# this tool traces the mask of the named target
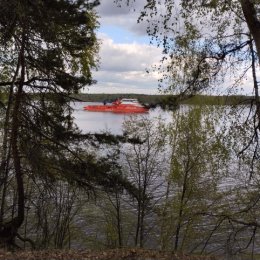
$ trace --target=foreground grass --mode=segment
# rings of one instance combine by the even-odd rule
[[[133,249],[112,249],[114,250],[96,251],[89,251],[57,250],[33,251],[18,251],[14,252],[0,251],[0,259],[3,260],[93,260],[128,260],[215,260],[216,258],[209,256],[190,256],[182,254],[175,254],[171,252],[166,252],[153,250]]]

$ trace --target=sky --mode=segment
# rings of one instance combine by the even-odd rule
[[[88,93],[128,93],[151,94],[158,94],[158,81],[159,77],[156,72],[147,73],[153,66],[159,63],[161,56],[161,50],[158,48],[149,44],[150,39],[146,36],[146,28],[145,24],[137,24],[138,12],[134,12],[134,8],[137,10],[142,7],[142,0],[138,0],[138,3],[129,7],[123,5],[120,9],[112,0],[101,1],[101,5],[96,9],[99,16],[100,27],[97,33],[97,35],[101,42],[100,50],[99,54],[100,58],[99,70],[93,72],[93,77],[98,83],[86,89]]]
[[[100,27],[97,33],[98,38],[101,42],[99,55],[100,59],[99,67],[98,71],[93,71],[93,77],[98,83],[84,90],[88,93],[128,93],[151,94],[159,94],[158,87],[158,79],[161,77],[151,68],[159,64],[162,57],[162,50],[153,45],[150,45],[150,40],[146,33],[146,23],[137,23],[138,16],[144,5],[145,0],[136,0],[131,6],[122,5],[121,7],[117,7],[113,0],[102,0],[100,5],[96,9],[99,19]],[[225,82],[225,86],[218,86],[218,92],[212,94],[228,94],[231,88],[225,88],[235,82],[233,77],[229,77]],[[240,94],[252,94],[252,77],[249,73],[245,83],[244,90],[239,90]]]

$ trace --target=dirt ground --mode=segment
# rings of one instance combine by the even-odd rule
[[[216,258],[211,256],[190,256],[182,254],[175,254],[171,252],[165,252],[153,250],[131,249],[112,249],[114,250],[96,251],[67,251],[63,250],[27,251],[20,251],[14,252],[0,251],[0,260],[216,260]]]

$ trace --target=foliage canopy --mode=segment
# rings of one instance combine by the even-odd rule
[[[166,81],[166,90],[188,95],[203,91],[213,86],[215,87],[214,91],[217,92],[218,85],[227,77],[234,77],[233,86],[238,88],[247,71],[251,69],[255,70],[255,62],[260,56],[260,35],[258,14],[259,12],[259,1],[245,0],[233,0],[229,1],[219,0],[154,0],[150,1],[144,1],[144,6],[137,21],[147,23],[147,32],[158,45],[162,47],[165,55],[163,59],[164,62],[159,69],[164,71],[164,78]],[[255,83],[254,88],[256,98],[258,101],[258,87]],[[127,2],[128,5],[135,0],[117,0],[117,2]]]

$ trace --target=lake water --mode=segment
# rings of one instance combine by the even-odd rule
[[[160,116],[162,116],[166,121],[170,121],[172,116],[172,112],[168,111],[164,111],[160,108],[152,109],[147,113],[143,114],[122,114],[106,112],[93,112],[87,111],[83,109],[84,106],[89,105],[97,104],[99,105],[104,103],[82,102],[74,102],[72,105],[74,111],[73,115],[75,119],[75,122],[80,129],[85,133],[101,133],[107,131],[112,132],[110,133],[118,135],[122,134],[122,123],[130,117],[137,117],[146,116],[150,118],[154,118]]]
[[[160,116],[164,118],[164,122],[168,122],[172,121],[172,112],[162,110],[158,108],[150,111],[146,114],[120,114],[104,112],[94,112],[84,111],[83,107],[89,104],[101,104],[103,103],[76,102],[72,106],[74,109],[74,114],[75,122],[84,133],[92,133],[109,131],[113,134],[122,134],[122,123],[131,116],[137,117],[144,116],[150,118],[154,118]],[[225,192],[230,191],[237,185],[238,188],[247,187],[246,183],[243,187],[243,184],[247,178],[246,176],[247,172],[240,170],[241,164],[238,163],[236,154],[230,161],[229,166],[231,170],[223,173],[222,179],[217,182],[220,191]],[[226,240],[229,233],[235,232],[234,227],[224,223],[223,221],[223,227],[216,231],[212,237],[208,242],[207,248],[209,251],[220,250],[219,252],[225,252]],[[94,218],[100,217],[98,224],[92,223],[92,215],[90,215],[86,232],[89,236],[98,237],[102,241],[104,234],[104,230],[102,225],[105,225],[105,220],[102,220],[102,212],[95,204],[91,210],[92,214],[98,214],[93,217]],[[148,247],[155,248],[159,245],[159,238],[160,230],[158,228],[158,220],[153,211],[150,214],[146,216],[147,226],[149,228],[153,231],[147,238],[146,244]],[[226,112],[220,119],[218,123],[215,127],[219,130],[224,126],[228,128],[235,122],[239,121],[243,122],[250,111],[248,107],[244,107],[241,113],[238,111],[239,118],[235,115],[226,118],[226,113],[229,114],[232,112],[230,106],[223,109]],[[152,188],[153,194],[158,207],[160,204],[166,191],[167,184],[165,175],[161,174],[153,183],[154,186],[149,187],[157,187],[156,193]],[[201,218],[201,223],[194,224],[194,230],[198,229],[202,229],[202,236],[205,231],[209,232],[214,226],[214,220]],[[250,230],[243,230],[236,233],[241,241],[248,242],[247,237],[250,238],[251,235]],[[127,198],[123,197],[123,201],[122,206],[126,214],[131,211],[130,204],[133,200],[127,202]],[[129,221],[130,218],[125,218],[124,227],[128,233],[128,226],[132,225],[133,222]],[[225,198],[225,204],[228,203],[232,204],[231,200],[237,195],[231,194],[232,196]],[[200,236],[193,240],[193,246],[200,242]],[[183,105],[179,107],[186,112],[189,106]],[[255,252],[260,252],[257,243],[255,246]],[[170,193],[170,197],[174,195],[174,188]],[[84,223],[86,217],[84,214],[84,218],[80,219]],[[167,160],[160,160],[167,163],[170,161],[166,159]],[[100,208],[103,207],[103,203],[99,202],[101,206]],[[234,250],[237,250],[236,245],[234,245]],[[222,174],[221,168],[218,173]],[[134,205],[132,211],[135,212]],[[132,212],[130,216],[135,216]],[[207,191],[207,187],[205,187],[205,191]],[[241,259],[237,257],[233,259]],[[167,168],[165,173],[168,173]],[[227,259],[232,259],[227,256]],[[131,234],[125,233],[130,236]],[[259,235],[257,232],[257,238]],[[130,245],[132,245],[130,240]]]

